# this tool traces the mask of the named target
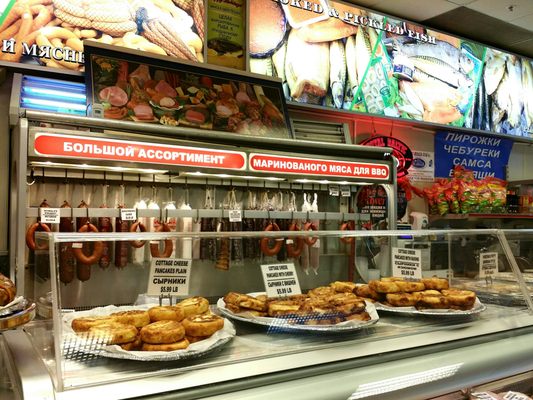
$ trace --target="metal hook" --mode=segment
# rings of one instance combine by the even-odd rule
[[[26,180],[26,184],[29,186],[33,186],[31,185],[35,184],[36,180],[34,175],[35,173],[34,169],[32,168],[30,171],[30,176],[31,182],[27,182]]]
[[[267,218],[271,223],[271,213],[270,209],[268,210],[267,211],[267,217],[269,218]]]
[[[199,211],[199,209],[196,209],[196,219],[193,219],[193,224],[197,224],[200,220]]]
[[[91,222],[89,220],[90,217],[89,216],[89,207],[86,207],[86,211],[87,223]]]

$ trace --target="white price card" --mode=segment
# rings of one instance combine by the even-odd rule
[[[339,186],[329,186],[329,195],[334,197],[338,197],[340,194],[340,190]]]
[[[188,259],[160,258],[152,258],[147,291],[147,294],[151,296],[189,296],[190,275],[192,260]]]
[[[121,208],[120,211],[120,216],[121,220],[126,221],[135,221],[137,218],[137,213],[136,209],[132,208]]]
[[[312,244],[312,248],[320,248],[320,240],[318,237],[317,239],[313,245]]]
[[[40,208],[40,221],[43,223],[49,223],[53,224],[60,223],[60,209],[58,208],[51,208],[45,207],[47,208]]]
[[[242,220],[242,214],[241,210],[229,210],[229,221],[232,222],[241,222]]]
[[[499,397],[496,397],[492,394],[485,392],[475,392],[470,394],[472,399],[481,400],[499,400]]]
[[[341,192],[341,197],[350,197],[351,195],[351,191],[350,186],[341,186],[340,190]]]
[[[394,277],[409,279],[422,279],[422,252],[418,249],[401,248],[393,247],[392,250],[392,264],[393,266],[392,273]]]
[[[532,398],[522,393],[512,391],[508,391],[503,397],[504,400],[529,400]]]
[[[482,252],[479,256],[479,278],[494,277],[498,272],[498,252]]]
[[[282,297],[301,294],[301,290],[294,263],[280,263],[278,264],[265,264],[261,265],[261,268],[265,285],[266,293],[268,297]]]

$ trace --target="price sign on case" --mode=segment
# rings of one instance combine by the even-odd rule
[[[190,274],[192,260],[188,259],[156,258],[152,258],[147,291],[147,295],[154,296],[168,295],[175,296],[186,296],[189,294]]]
[[[498,252],[484,252],[479,254],[479,278],[483,278],[495,276],[498,272]]]
[[[298,294],[302,294],[295,267],[293,263],[284,263],[282,264],[267,264],[261,265],[261,268],[265,285],[266,293],[268,297],[283,297]]]
[[[421,250],[417,249],[411,249],[392,247],[392,256],[393,266],[392,273],[394,277],[409,279],[422,279],[422,259]]]

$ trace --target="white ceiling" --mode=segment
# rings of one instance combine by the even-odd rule
[[[348,2],[420,23],[450,33],[458,35],[533,58],[533,0],[349,0]]]

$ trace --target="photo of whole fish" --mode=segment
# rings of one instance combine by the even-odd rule
[[[489,48],[479,44],[345,4],[333,1],[313,1],[324,10],[321,14],[271,0],[251,0],[251,13],[257,14],[253,20],[258,22],[250,27],[250,42],[261,51],[251,52],[250,63],[251,72],[281,77],[287,101],[415,120],[500,133],[533,137],[533,61],[528,59]],[[372,23],[348,23],[343,20],[342,15],[353,15]],[[378,29],[387,26],[395,29]]]

